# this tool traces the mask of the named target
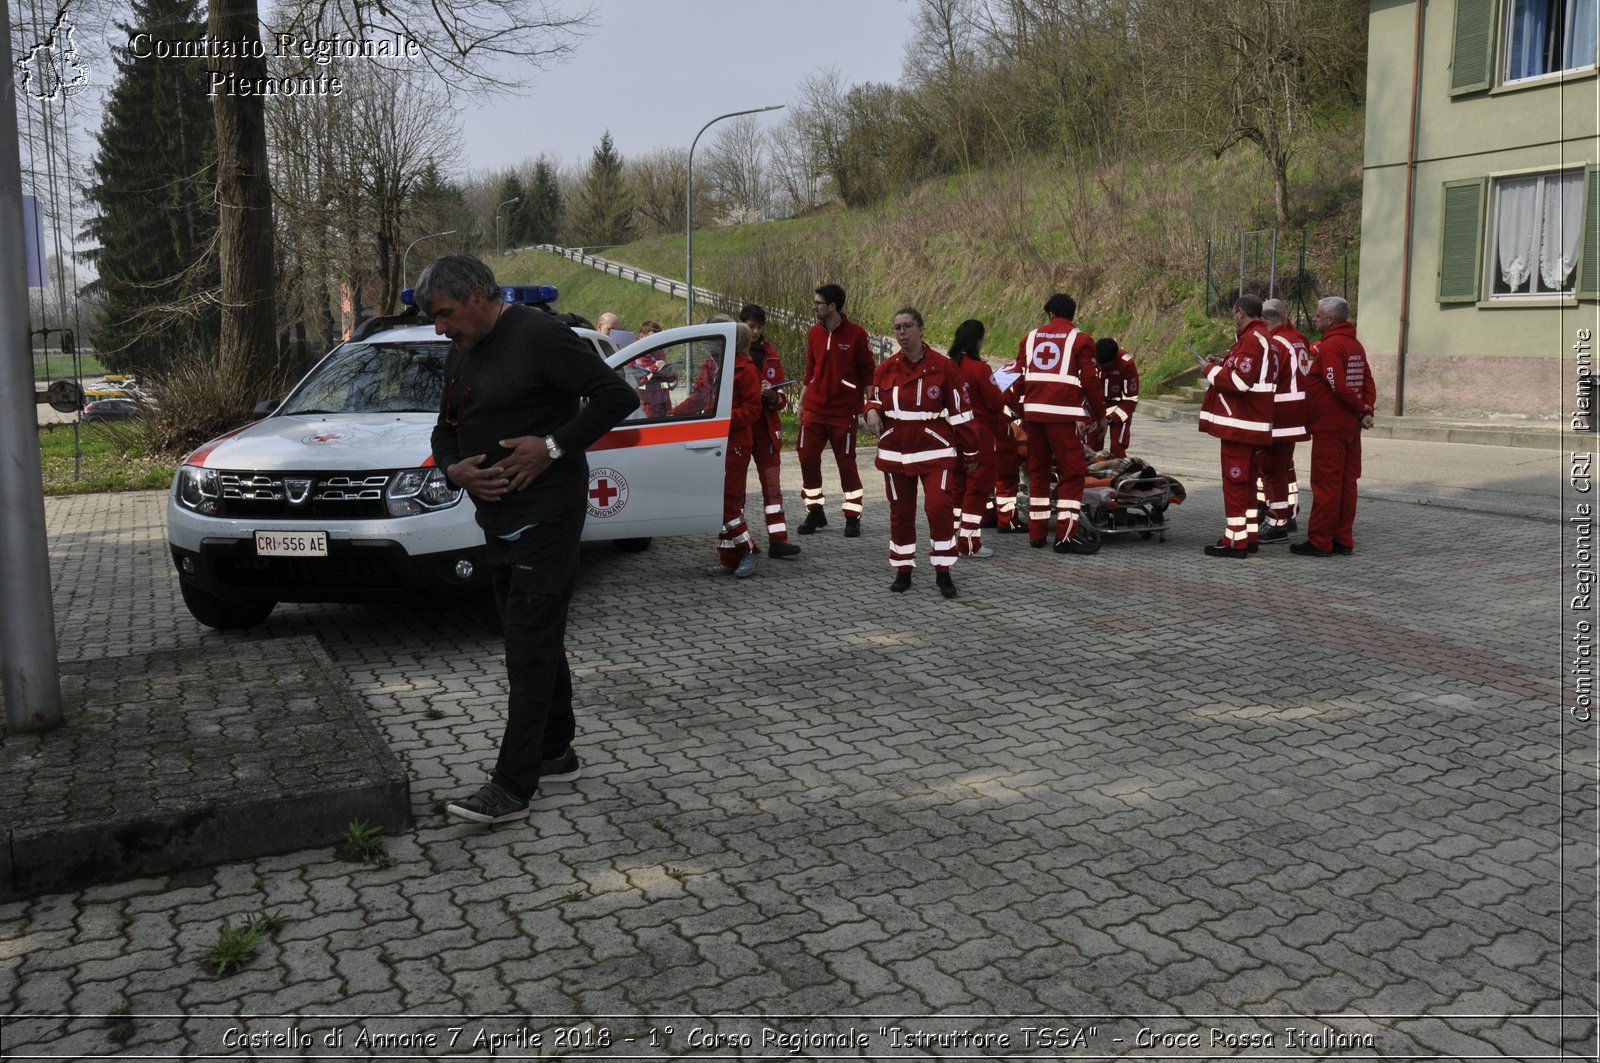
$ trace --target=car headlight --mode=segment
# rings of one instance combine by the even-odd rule
[[[402,470],[392,478],[385,492],[386,505],[391,516],[414,515],[455,505],[461,499],[463,492],[449,484],[442,470],[435,467]]]
[[[204,515],[213,516],[218,513],[220,493],[216,470],[186,465],[180,468],[178,476],[177,495],[179,502],[187,508]]]

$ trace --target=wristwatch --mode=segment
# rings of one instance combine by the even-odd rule
[[[554,439],[553,435],[544,436],[544,442],[547,449],[548,456],[552,461],[558,459],[563,456],[564,451],[559,447]]]

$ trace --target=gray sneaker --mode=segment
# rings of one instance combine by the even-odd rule
[[[756,575],[760,568],[760,556],[753,553],[743,555],[733,573],[736,578],[744,579]]]
[[[540,782],[566,782],[576,780],[580,775],[580,761],[575,751],[569,746],[565,752],[554,758],[541,760]]]
[[[992,557],[994,554],[993,548],[986,546],[981,546],[979,549],[971,551],[967,554],[962,556],[979,559]]]
[[[445,809],[448,813],[459,818],[483,824],[494,824],[518,818],[527,814],[529,807],[529,801],[516,797],[492,781],[485,784],[472,796],[463,800],[450,802]]]

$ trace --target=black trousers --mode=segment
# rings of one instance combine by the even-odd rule
[[[564,645],[569,605],[576,585],[584,511],[581,507],[571,516],[539,523],[512,542],[486,535],[490,575],[503,622],[509,687],[506,727],[493,777],[495,782],[520,797],[529,799],[537,789],[541,760],[561,755],[575,735],[571,676]]]

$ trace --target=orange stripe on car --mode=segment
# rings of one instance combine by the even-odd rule
[[[611,430],[590,448],[590,452],[661,444],[666,443],[717,440],[724,441],[728,438],[730,423],[728,419],[710,421],[697,421],[689,423],[672,423],[636,428],[619,428]]]
[[[224,442],[251,427],[255,422],[251,422],[215,438],[194,451],[184,460],[184,464],[200,467],[204,467],[206,460],[213,451]]]

